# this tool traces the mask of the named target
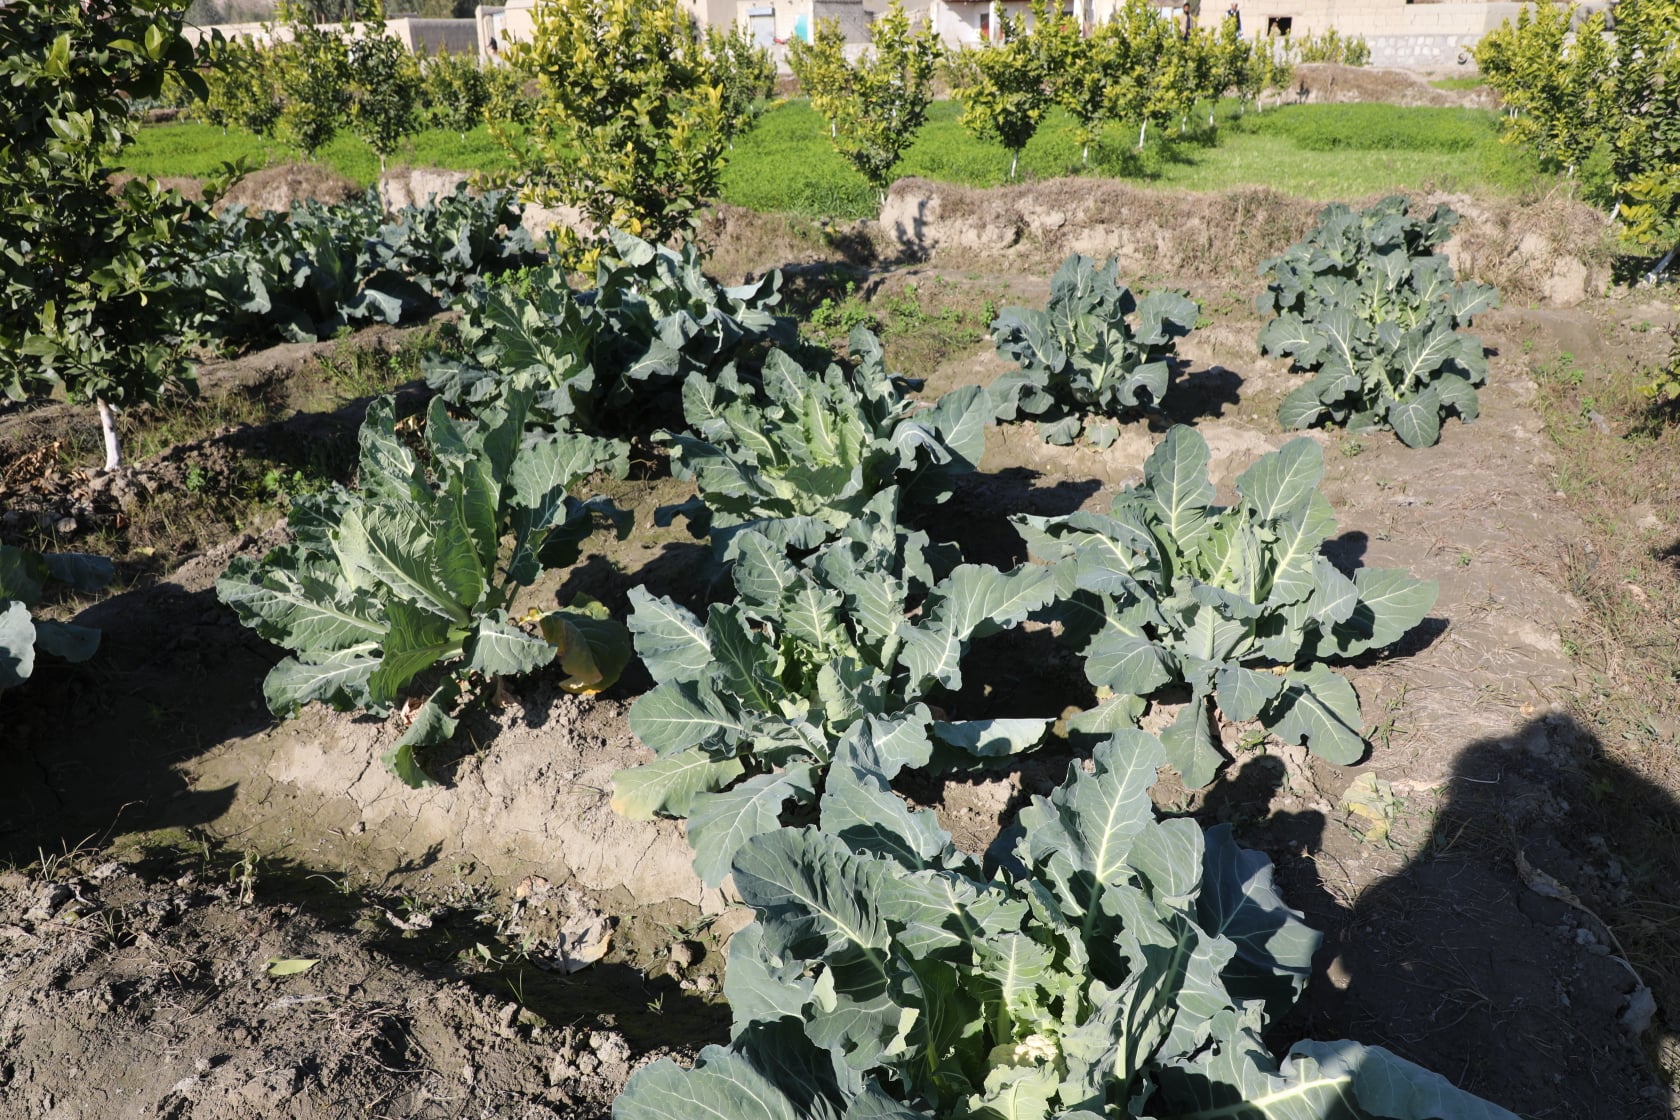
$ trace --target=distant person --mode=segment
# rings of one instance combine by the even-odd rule
[[[1182,12],[1184,20],[1184,25],[1182,35],[1184,41],[1188,42],[1192,34],[1194,23],[1194,18],[1191,3],[1187,1],[1183,5]]]
[[[1239,36],[1240,36],[1242,29],[1240,12],[1237,1],[1233,0],[1226,13],[1226,18],[1234,22]]]

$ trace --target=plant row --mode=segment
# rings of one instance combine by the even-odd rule
[[[627,631],[655,686],[631,706],[630,725],[655,758],[614,778],[614,807],[628,815],[684,817],[702,879],[732,882],[758,916],[732,946],[726,989],[735,1017],[730,1046],[709,1049],[693,1071],[658,1062],[633,1078],[614,1110],[623,1119],[711,1110],[742,1117],[1155,1115],[1492,1116],[1505,1115],[1379,1048],[1305,1042],[1275,1062],[1259,1038],[1300,993],[1318,939],[1277,896],[1266,859],[1188,820],[1158,820],[1146,792],[1163,764],[1204,785],[1223,762],[1214,710],[1345,763],[1364,752],[1357,697],[1325,663],[1393,644],[1424,616],[1435,589],[1398,572],[1338,572],[1320,551],[1336,524],[1318,488],[1324,466],[1315,443],[1294,440],[1241,475],[1234,506],[1215,505],[1206,445],[1191,428],[1173,428],[1108,513],[1014,519],[1038,561],[1006,570],[972,561],[918,527],[979,459],[987,425],[1022,389],[963,388],[921,407],[867,332],[854,332],[844,356],[794,344],[775,315],[776,282],[727,291],[705,281],[695,259],[619,234],[582,299],[553,272],[480,293],[463,320],[467,365],[436,371],[463,414],[434,398],[420,436],[405,438],[386,405],[364,427],[361,485],[299,504],[292,543],[261,561],[239,560],[217,586],[246,622],[293,649],[265,687],[277,711],[317,698],[341,707],[403,712],[408,727],[387,760],[408,781],[420,778],[412,748],[450,733],[462,692],[558,659],[578,690],[605,688],[628,657],[620,628],[589,612],[516,615],[513,592],[572,559],[606,505],[575,493],[589,471],[624,469],[611,438],[677,401],[683,426],[652,433],[698,498],[670,511],[710,539],[730,591],[698,612],[638,587]],[[1091,755],[984,854],[959,852],[931,812],[914,810],[891,789],[905,773],[979,770],[1055,744]],[[1099,700],[1058,727],[1054,716],[985,718],[963,709],[965,657],[974,644],[1030,622],[1055,622]],[[1162,740],[1136,728],[1149,705],[1181,703]],[[659,377],[634,376],[638,356],[657,349]],[[419,680],[430,695],[404,705],[403,692]],[[519,310],[517,331],[488,329]]]
[[[1222,762],[1214,709],[1345,763],[1364,751],[1356,696],[1324,662],[1393,644],[1428,611],[1434,589],[1397,572],[1338,572],[1319,549],[1333,531],[1316,444],[1295,440],[1239,478],[1236,506],[1214,505],[1205,443],[1189,428],[1174,428],[1107,514],[1015,519],[1040,562],[1006,570],[972,562],[913,526],[980,458],[986,427],[1005,409],[1030,413],[1050,384],[1047,340],[1070,318],[1052,305],[1040,328],[1014,313],[1022,374],[919,406],[867,331],[854,334],[843,357],[797,345],[777,315],[778,281],[722,290],[705,278],[696,259],[619,234],[581,297],[552,266],[472,293],[461,326],[467,357],[432,368],[439,389],[416,436],[377,402],[362,430],[359,484],[298,500],[289,519],[293,541],[261,560],[236,560],[217,587],[246,623],[291,650],[264,686],[277,713],[314,701],[397,716],[407,726],[385,760],[405,781],[425,780],[414,750],[452,735],[464,697],[556,661],[579,692],[610,686],[630,656],[625,628],[593,606],[518,614],[517,591],[577,559],[588,536],[618,511],[577,493],[588,476],[625,470],[623,435],[675,394],[683,427],[654,433],[699,498],[662,516],[687,516],[725,564],[735,598],[697,613],[638,589],[627,631],[656,685],[632,707],[631,726],[656,757],[614,781],[620,811],[686,817],[700,875],[733,881],[759,915],[731,955],[735,1040],[688,1072],[660,1063],[637,1075],[616,1108],[626,1118],[722,1101],[733,1116],[921,1116],[1102,1114],[1129,1101],[1153,1113],[1213,1114],[1243,1100],[1309,1115],[1499,1115],[1386,1052],[1345,1044],[1302,1044],[1276,1064],[1257,1041],[1268,1020],[1297,996],[1316,940],[1272,890],[1265,860],[1188,821],[1158,821],[1144,792],[1163,763],[1204,785]],[[904,771],[984,768],[1054,741],[1053,718],[962,718],[963,660],[972,644],[1032,620],[1058,623],[1100,701],[1063,725],[1070,744],[1093,755],[986,855],[958,853],[930,813],[911,810],[889,786]],[[1057,291],[1094,293],[1111,322],[1084,335],[1131,364],[1111,399],[1136,403],[1164,389],[1148,347],[1167,344],[1194,310],[1169,297],[1133,305],[1108,270],[1072,260]],[[1148,704],[1190,695],[1161,741],[1135,729]]]
[[[1488,367],[1480,339],[1460,331],[1480,312],[1498,306],[1497,291],[1486,284],[1456,280],[1448,257],[1440,251],[1459,218],[1443,204],[1425,218],[1411,216],[1407,199],[1395,195],[1361,212],[1336,203],[1324,209],[1309,236],[1260,266],[1267,286],[1256,303],[1272,317],[1257,339],[1262,353],[1290,357],[1294,370],[1311,376],[1281,402],[1278,419],[1287,430],[1331,423],[1357,431],[1390,429],[1411,448],[1437,444],[1445,417],[1474,421]],[[1056,273],[1046,309],[1006,308],[992,326],[1000,353],[1019,364],[993,386],[999,420],[1033,418],[1046,441],[1065,445],[1082,434],[1100,447],[1113,443],[1119,422],[1160,406],[1175,370],[1176,340],[1191,332],[1200,309],[1182,294],[1161,291],[1139,298],[1118,280],[1117,269],[1075,254]]]
[[[287,212],[251,212],[235,205],[188,232],[196,243],[171,280],[177,298],[189,306],[185,330],[215,342],[312,341],[330,337],[340,329],[378,322],[395,323],[444,307],[487,274],[534,265],[545,259],[521,223],[521,208],[507,192],[493,191],[474,196],[463,184],[453,192],[387,215],[376,190],[341,205],[300,200]]]
[[[208,59],[208,95],[200,111],[206,120],[225,129],[231,127],[289,144],[309,157],[346,128],[365,141],[380,159],[382,168],[404,138],[426,127],[448,128],[463,133],[491,120],[517,124],[529,121],[535,108],[522,75],[504,66],[481,66],[476,59],[446,53],[424,58],[414,55],[378,21],[337,28],[313,24],[299,14],[293,20],[263,29],[266,42],[245,36],[213,40]]]

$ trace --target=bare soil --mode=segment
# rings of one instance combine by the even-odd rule
[[[1425,74],[1410,69],[1375,67],[1355,67],[1331,63],[1312,63],[1296,65],[1292,88],[1278,93],[1266,93],[1266,100],[1278,102],[1377,102],[1408,106],[1457,106],[1477,108],[1497,108],[1501,102],[1492,87],[1483,86],[1466,90],[1442,90],[1429,85]],[[1463,76],[1475,73],[1473,60],[1468,60],[1462,70],[1442,71],[1444,76]]]
[[[648,682],[638,670],[603,698],[571,698],[541,674],[465,727],[457,749],[429,760],[443,787],[408,791],[377,765],[394,728],[320,710],[280,724],[262,708],[260,679],[280,653],[239,627],[212,590],[228,558],[269,546],[276,530],[252,524],[85,608],[79,617],[106,632],[100,656],[83,667],[52,667],[4,699],[0,846],[20,868],[0,882],[0,1115],[153,1115],[210,1120],[255,1116],[587,1116],[603,1114],[630,1069],[656,1052],[688,1053],[727,1034],[716,992],[723,944],[745,916],[693,877],[679,826],[617,819],[607,807],[612,771],[648,756],[629,732],[626,709]],[[1448,428],[1439,447],[1413,452],[1388,436],[1317,432],[1341,529],[1329,552],[1340,566],[1398,566],[1441,584],[1432,617],[1399,647],[1344,668],[1360,694],[1373,748],[1359,767],[1332,767],[1275,743],[1250,751],[1208,792],[1158,787],[1161,805],[1228,822],[1275,859],[1288,896],[1328,936],[1306,1001],[1275,1037],[1349,1037],[1385,1045],[1534,1120],[1673,1117],[1680,985],[1653,953],[1623,946],[1637,920],[1646,946],[1680,931],[1680,844],[1651,844],[1653,821],[1680,838],[1680,788],[1602,734],[1577,701],[1593,685],[1565,641],[1583,610],[1569,560],[1595,532],[1562,492],[1558,446],[1541,420],[1534,369],[1565,351],[1605,369],[1631,371],[1655,359],[1666,307],[1608,289],[1608,260],[1596,225],[1559,199],[1521,207],[1452,199],[1468,219],[1453,250],[1462,270],[1501,285],[1507,307],[1477,320],[1492,366],[1480,420]],[[827,274],[854,276],[897,361],[928,377],[928,396],[1001,372],[980,325],[986,302],[1042,304],[1051,274],[1069,249],[1115,255],[1139,285],[1189,288],[1211,321],[1182,342],[1183,370],[1156,420],[1126,427],[1110,449],[1045,446],[1027,426],[993,430],[982,465],[929,527],[992,563],[1027,559],[1007,515],[1105,508],[1172,421],[1195,423],[1211,443],[1220,486],[1285,439],[1274,410],[1294,381],[1283,364],[1255,356],[1254,267],[1310,227],[1314,206],[1261,190],[1177,199],[1084,181],[986,193],[900,183],[880,227],[832,231],[729,211],[710,232],[723,278],[795,264],[790,288],[814,304]],[[654,530],[651,510],[685,495],[682,484],[652,476],[613,491],[637,512],[637,531],[536,590],[544,602],[587,590],[618,610],[634,583],[697,604],[711,593],[700,547],[679,529]],[[1039,627],[977,647],[966,700],[994,715],[1052,714],[1085,698],[1076,663]],[[984,846],[1026,798],[1060,779],[1066,754],[987,781],[937,782],[907,792],[938,807],[961,842]],[[563,945],[595,944],[603,917],[613,928],[602,959],[569,975],[555,970]],[[320,961],[294,976],[269,976],[271,958]],[[1659,508],[1657,534],[1676,537],[1673,508]],[[1649,640],[1673,642],[1680,620],[1663,620]],[[30,420],[0,416],[0,442]]]

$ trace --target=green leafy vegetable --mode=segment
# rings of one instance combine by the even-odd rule
[[[175,276],[175,288],[199,300],[196,329],[216,339],[309,341],[329,337],[342,326],[371,322],[393,323],[444,304],[486,274],[537,260],[535,247],[520,222],[521,210],[508,192],[493,191],[473,198],[464,185],[421,206],[403,208],[388,222],[377,192],[371,189],[359,199],[333,206],[302,200],[287,213],[248,213],[241,207],[228,207],[214,224],[198,233],[204,243],[194,261]]]
[[[1117,279],[1117,263],[1098,264],[1077,252],[1066,259],[1053,278],[1047,309],[1005,308],[991,327],[1001,354],[1020,363],[1020,369],[1000,377],[991,388],[997,418],[1008,421],[1025,415],[1037,419],[1040,433],[1051,443],[1070,444],[1091,415],[1119,418],[1159,405],[1170,382],[1177,340],[1191,332],[1199,313],[1198,305],[1180,293],[1159,290],[1139,300]]]
[[[1222,760],[1211,717],[1213,703],[1231,720],[1258,720],[1271,732],[1338,764],[1355,762],[1364,751],[1359,703],[1351,685],[1321,663],[1392,645],[1419,623],[1435,601],[1437,586],[1394,570],[1362,569],[1349,579],[1322,554],[1321,546],[1336,529],[1335,515],[1317,488],[1323,474],[1322,453],[1314,442],[1300,438],[1261,458],[1237,479],[1238,504],[1215,506],[1206,443],[1192,428],[1173,427],[1145,463],[1144,483],[1117,496],[1110,513],[1015,519],[1036,555],[1055,562],[1062,598],[1056,609],[1083,650],[1090,682],[1121,697],[1149,697],[1173,685],[1189,685],[1191,699],[1164,735],[1169,759],[1192,788],[1210,783]]]
[[[1459,216],[1440,205],[1427,220],[1409,217],[1407,200],[1396,195],[1360,213],[1336,203],[1321,212],[1319,225],[1306,239],[1260,266],[1269,288],[1259,299],[1260,310],[1276,315],[1260,333],[1262,352],[1292,357],[1296,369],[1313,372],[1312,379],[1286,396],[1278,415],[1285,428],[1303,428],[1326,420],[1358,431],[1389,427],[1409,447],[1437,444],[1444,416],[1455,415],[1468,424],[1480,411],[1476,386],[1486,383],[1487,365],[1479,338],[1455,330],[1471,323],[1473,315],[1498,305],[1496,290],[1484,284],[1454,281],[1450,261],[1432,250],[1446,240]]]
[[[29,608],[41,602],[48,582],[58,582],[80,591],[95,591],[107,585],[114,576],[114,567],[107,558],[75,553],[43,553],[8,545],[0,545],[0,690],[20,685],[32,675],[38,652],[45,652],[72,663],[86,661],[98,650],[100,631],[78,624],[33,618]]]
[[[665,1059],[638,1070],[613,1108],[616,1120],[711,1114],[742,1120],[775,1117],[1026,1120],[1120,1116],[1446,1120],[1510,1120],[1510,1115],[1382,1049],[1347,1042],[1298,1044],[1277,1064],[1261,1038],[1269,1019],[1299,997],[1319,938],[1278,897],[1265,856],[1238,849],[1224,825],[1205,833],[1191,820],[1156,821],[1146,791],[1165,755],[1159,742],[1139,730],[1119,732],[1094,752],[1092,773],[1075,764],[1061,788],[1023,810],[1011,870],[985,874],[975,858],[958,853],[927,811],[912,811],[886,787],[895,769],[871,745],[897,733],[891,724],[871,719],[840,740],[817,827],[778,830],[747,839],[733,862],[735,885],[758,917],[732,944],[725,989],[735,1016],[731,1044],[705,1050],[693,1071]]]
[[[889,487],[898,486],[908,501],[934,503],[949,496],[953,476],[973,470],[982,455],[990,409],[979,387],[965,387],[944,395],[931,409],[921,409],[908,394],[910,384],[886,371],[880,340],[860,327],[850,335],[851,369],[833,363],[820,372],[809,371],[782,350],[770,351],[757,384],[725,368],[714,382],[693,377],[683,385],[684,412],[693,434],[660,433],[656,438],[672,452],[673,472],[696,479],[700,499],[660,514],[662,521],[680,510],[724,540],[744,526],[755,526],[781,542],[813,547],[843,527]]]
[[[599,433],[622,429],[633,405],[652,390],[695,379],[707,379],[760,343],[792,341],[791,323],[773,313],[780,300],[780,273],[772,271],[753,283],[725,289],[704,276],[698,251],[690,245],[677,252],[616,230],[611,233],[611,250],[599,258],[593,291],[573,292],[564,267],[555,261],[531,271],[519,285],[496,285],[473,291],[461,300],[463,315],[459,330],[468,356],[458,360],[432,360],[427,371],[428,383],[452,402],[477,406],[516,386],[535,391],[534,412],[541,422]]]
[[[454,703],[474,682],[526,673],[559,659],[575,692],[610,687],[629,655],[623,627],[603,619],[598,608],[544,616],[535,634],[507,614],[513,595],[548,569],[574,563],[598,513],[614,517],[625,533],[629,521],[608,501],[570,496],[579,481],[599,469],[624,470],[621,451],[606,441],[570,434],[527,437],[524,431],[529,395],[515,392],[473,421],[455,421],[436,398],[427,414],[424,459],[398,437],[391,399],[376,400],[361,431],[360,491],[336,490],[295,500],[290,520],[294,541],[261,559],[237,558],[217,583],[218,596],[260,635],[293,651],[268,676],[264,690],[271,712],[289,716],[309,700],[385,715],[401,704],[407,686],[439,663],[449,672],[418,707],[407,713],[410,726],[384,761],[410,785],[425,781],[412,748],[446,742],[455,732]]]
[[[832,540],[799,561],[789,559],[780,543],[757,529],[744,529],[732,539],[737,603],[711,606],[704,622],[674,602],[634,589],[629,624],[642,660],[658,684],[630,710],[631,730],[659,756],[652,764],[621,772],[615,779],[614,807],[629,816],[687,816],[697,869],[709,882],[721,882],[735,852],[748,836],[777,829],[785,814],[817,802],[837,738],[873,716],[900,716],[899,735],[878,748],[900,764],[926,764],[938,740],[973,758],[1026,750],[1045,735],[1049,720],[941,722],[919,700],[935,687],[960,688],[962,656],[972,640],[1010,628],[1050,601],[1053,575],[1047,567],[1023,567],[1011,572],[965,563],[935,577],[948,563],[924,536],[898,528],[890,489]]]

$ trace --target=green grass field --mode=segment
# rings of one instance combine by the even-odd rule
[[[1026,181],[1081,174],[1103,175],[1161,189],[1209,191],[1256,184],[1314,199],[1350,198],[1389,190],[1435,188],[1515,195],[1546,181],[1529,155],[1499,142],[1497,116],[1483,109],[1406,108],[1382,104],[1293,105],[1239,115],[1233,102],[1220,102],[1210,128],[1205,106],[1182,134],[1176,127],[1150,137],[1142,152],[1135,151],[1136,131],[1132,126],[1113,125],[1093,149],[1088,167],[1082,165],[1070,118],[1054,112],[1022,155],[1019,176]],[[845,218],[872,216],[878,207],[872,189],[831,148],[825,122],[801,99],[776,105],[749,133],[737,140],[722,179],[721,200],[753,209]],[[281,146],[198,123],[148,127],[128,154],[127,169],[160,177],[204,175],[241,154],[260,165],[296,157]],[[899,173],[983,188],[1005,183],[1010,157],[1003,148],[973,139],[959,123],[960,105],[939,101],[901,165]],[[485,127],[465,135],[434,131],[415,137],[392,163],[488,172],[511,171],[512,163]],[[361,141],[345,133],[317,154],[320,162],[363,185],[377,177],[378,161]]]
[[[226,130],[196,121],[147,127],[141,131],[138,141],[124,152],[124,170],[156,177],[203,177],[216,171],[222,162],[244,157],[256,168],[303,158],[296,150],[238,130]],[[391,166],[424,166],[493,173],[511,171],[514,165],[485,125],[462,136],[449,130],[431,130],[412,137],[390,161]],[[363,185],[371,185],[379,175],[379,159],[365,143],[348,132],[342,132],[316,154],[316,161]]]

